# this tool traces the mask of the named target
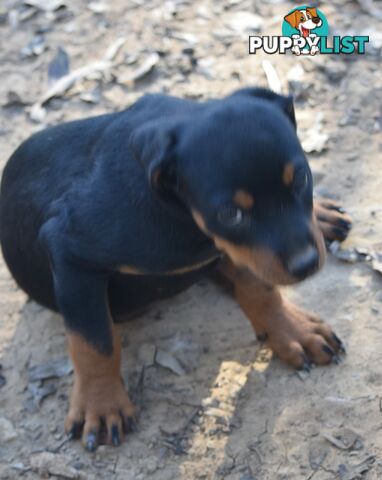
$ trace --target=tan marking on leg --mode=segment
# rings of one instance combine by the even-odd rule
[[[124,419],[134,415],[134,408],[124,387],[120,373],[121,355],[120,339],[113,325],[113,354],[105,355],[98,351],[79,334],[68,331],[67,336],[70,356],[72,360],[74,369],[74,384],[71,396],[69,412],[65,424],[65,428],[67,432],[72,430],[74,422],[83,424],[83,443],[87,443],[89,434],[94,434],[95,439],[99,438],[102,417],[111,429],[112,419],[117,416],[121,417],[121,421],[117,423],[118,433],[122,441],[123,433],[120,427]],[[111,432],[107,432],[107,439],[111,440]]]
[[[289,186],[292,184],[294,177],[294,166],[292,163],[288,163],[284,168],[282,178],[284,185]]]
[[[236,191],[233,198],[233,201],[235,205],[244,209],[245,210],[249,210],[253,207],[254,203],[254,199],[252,195],[244,190],[239,189],[241,190]]]
[[[239,304],[251,322],[258,337],[264,337],[272,350],[283,360],[296,368],[302,368],[305,358],[317,364],[327,364],[332,360],[331,356],[324,350],[324,346],[330,347],[336,354],[340,349],[340,345],[335,342],[332,331],[329,326],[312,314],[300,309],[282,297],[277,288],[263,283],[247,270],[238,269],[228,258],[221,262],[220,273],[233,284],[235,296]]]

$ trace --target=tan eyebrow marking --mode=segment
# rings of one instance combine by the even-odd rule
[[[121,265],[123,266],[119,266],[117,269],[120,273],[136,275],[144,274],[144,273],[135,267],[130,266],[126,265]]]
[[[285,166],[282,177],[283,182],[286,186],[290,186],[292,184],[294,177],[294,165],[291,163],[289,163]]]
[[[233,203],[234,201],[235,205],[247,210],[252,208],[254,204],[254,199],[252,195],[244,190],[241,189],[236,191],[233,198]]]

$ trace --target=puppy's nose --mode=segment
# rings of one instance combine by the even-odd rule
[[[292,256],[287,262],[287,268],[289,273],[294,277],[298,279],[303,279],[316,271],[318,267],[319,263],[319,257],[317,249],[311,245],[309,245],[302,251]]]
[[[313,23],[317,24],[320,23],[320,18],[318,17],[313,17],[312,19]]]

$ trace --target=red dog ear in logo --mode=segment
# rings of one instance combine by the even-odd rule
[[[311,14],[313,18],[314,18],[318,17],[317,13],[317,9],[315,8],[308,7],[307,9],[306,7],[306,11]]]
[[[296,28],[300,21],[300,19],[301,13],[297,10],[292,12],[283,18],[288,23],[294,28]]]

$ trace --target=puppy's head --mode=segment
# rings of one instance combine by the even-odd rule
[[[294,28],[300,31],[300,34],[305,37],[309,36],[310,31],[322,25],[322,21],[318,15],[316,8],[306,8],[306,10],[296,10],[284,17],[285,21],[286,21]]]
[[[312,175],[296,134],[296,126],[292,100],[263,89],[244,89],[226,98],[204,104],[195,112],[186,114],[180,120],[154,130],[147,127],[133,135],[132,142],[134,151],[147,170],[151,185],[164,199],[171,192],[190,212],[199,228],[214,241],[217,248],[225,253],[239,266],[246,267],[264,281],[274,284],[289,284],[303,279],[318,270],[324,260],[325,252],[323,239],[312,214]]]

